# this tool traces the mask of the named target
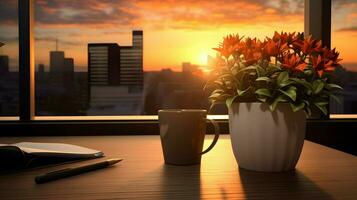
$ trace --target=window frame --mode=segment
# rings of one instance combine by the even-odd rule
[[[124,116],[118,117],[98,119],[90,119],[83,117],[85,119],[76,119],[72,117],[64,118],[66,117],[53,117],[50,119],[43,119],[46,117],[35,116],[35,75],[34,52],[34,34],[33,30],[34,24],[34,0],[18,0],[19,36],[19,119],[8,118],[9,120],[0,121],[0,136],[7,135],[80,135],[105,134],[158,134],[157,119],[131,116],[130,119]],[[324,45],[330,46],[331,36],[331,0],[305,0],[304,5],[304,31],[305,35],[312,35],[316,38],[322,39]],[[331,119],[327,116],[326,118],[317,120],[309,119],[306,125],[319,125],[324,126],[328,123],[334,124],[339,123],[348,124],[357,122],[355,118]],[[218,121],[222,130],[228,131],[228,120],[221,117]]]
[[[19,116],[0,118],[0,137],[5,136],[78,136],[101,135],[159,135],[159,130],[157,116],[103,116],[99,117],[93,116],[89,117],[39,116],[35,116],[35,82],[34,49],[34,35],[33,31],[34,21],[34,0],[18,0],[19,24]],[[353,134],[350,130],[357,130],[357,115],[346,115],[348,118],[335,117],[331,119],[329,114],[326,118],[320,119],[307,119],[306,139],[315,142],[356,155],[357,150],[354,144]],[[314,38],[322,39],[324,45],[330,46],[331,36],[331,0],[304,0],[304,31],[305,35],[313,35]],[[223,117],[217,116],[208,116],[216,119],[223,134],[229,134],[229,123],[228,125],[227,115]],[[208,123],[208,133],[213,133],[214,129],[212,125]]]
[[[35,0],[23,0],[18,2],[19,38],[19,115],[20,121],[39,121],[35,119],[40,117],[35,117],[35,75],[34,40],[35,12],[34,8]],[[312,35],[314,38],[321,39],[324,45],[330,47],[331,39],[331,0],[304,0],[304,35]],[[323,116],[324,119],[329,119],[329,113],[327,116]],[[122,120],[127,120],[124,116]],[[138,119],[136,120],[139,122],[142,120]]]

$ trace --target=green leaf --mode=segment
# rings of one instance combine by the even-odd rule
[[[231,77],[233,76],[229,73],[225,73],[221,75],[216,79],[232,78]]]
[[[266,102],[267,100],[267,98],[265,97],[257,97],[258,100],[262,102]]]
[[[342,97],[339,97],[333,94],[328,95],[333,99],[340,104],[342,103],[341,98]]]
[[[285,91],[280,89],[278,90],[281,92],[285,95],[289,97],[291,100],[296,101],[296,95],[297,97],[296,92],[297,88],[293,86],[292,86],[288,88],[289,89]]]
[[[243,72],[245,73],[243,73],[239,76],[238,77],[238,83],[237,81],[238,85],[238,88],[241,89],[244,83],[244,80],[247,74],[248,73]]]
[[[238,96],[242,96],[247,92],[249,91],[251,87],[246,88],[245,90],[241,90],[237,89]]]
[[[208,86],[209,88],[211,84],[207,83],[206,83],[203,88],[203,89],[205,92],[208,88]]]
[[[281,88],[292,84],[293,83],[295,82],[288,80],[284,82],[283,82],[279,85]]]
[[[256,70],[256,66],[247,66],[249,67],[245,67],[239,70],[238,73],[240,73],[247,70]]]
[[[211,94],[208,98],[210,99],[219,97],[221,94],[219,93],[215,93]]]
[[[219,80],[216,80],[213,82],[219,85],[223,85],[223,82]]]
[[[238,96],[237,94],[236,96],[227,98],[226,100],[226,104],[227,108],[230,108],[232,104]]]
[[[309,97],[312,93],[312,90],[307,90],[306,93]]]
[[[210,106],[209,110],[211,110],[214,106],[216,104],[216,100],[212,100],[214,99],[210,100]]]
[[[268,77],[259,77],[254,81],[262,81],[271,82],[272,80]]]
[[[280,67],[274,64],[269,64],[268,69],[269,70],[274,71],[272,72],[279,71],[282,69]]]
[[[331,89],[337,89],[342,90],[344,89],[340,86],[336,84],[328,84],[327,83],[326,88]]]
[[[312,85],[313,87],[313,93],[316,94],[320,93],[323,89],[325,84],[324,83],[322,80],[315,80]]]
[[[289,79],[305,87],[306,88],[311,90],[312,88],[312,84],[303,79],[295,78],[291,78]]]
[[[215,89],[215,90],[211,92],[211,96],[215,94],[220,94],[220,95],[225,93],[226,92],[222,89]]]
[[[321,101],[317,102],[314,102],[315,106],[316,104],[319,105],[323,106],[328,105],[329,102],[327,101]]]
[[[255,94],[268,97],[272,97],[270,90],[266,88],[259,88],[261,89],[257,89],[255,92]]]
[[[266,75],[266,73],[265,69],[264,69],[260,66],[256,65],[256,70],[258,77],[262,77]]]
[[[304,75],[305,74],[309,76],[313,74],[313,71],[309,69],[305,69],[304,71]]]
[[[306,110],[307,117],[310,117],[312,113],[310,108],[309,107],[305,107],[305,112]]]
[[[270,106],[269,105],[271,111],[274,111],[275,110],[278,103],[281,102],[287,102],[287,100],[285,96],[283,95],[281,95],[277,97]]]
[[[314,105],[325,115],[327,115],[327,111],[326,104],[327,106],[328,102],[314,102]]]
[[[306,100],[302,100],[308,107],[310,104],[310,102]]]
[[[292,107],[293,112],[296,112],[304,108],[305,104],[306,103],[302,102],[299,104],[290,103],[291,109]]]
[[[238,68],[239,67],[235,66],[230,69],[233,76],[236,76],[234,75],[238,74]]]
[[[211,93],[224,93],[224,90],[222,89],[216,89]]]
[[[289,79],[289,75],[288,72],[284,71],[280,73],[277,78],[277,84],[280,85],[285,82]]]

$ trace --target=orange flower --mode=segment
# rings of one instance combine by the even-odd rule
[[[230,54],[231,56],[232,54],[235,50],[235,48],[231,46],[229,47],[223,47],[225,48],[221,47],[217,48],[212,48],[217,51],[221,54],[222,57],[223,55],[225,58],[229,58]]]
[[[223,43],[220,44],[219,48],[212,48],[217,51],[222,55],[220,56],[224,56],[226,58],[230,58],[228,57],[235,53],[239,53],[237,51],[241,45],[240,46],[240,42],[243,37],[239,37],[239,35],[237,34],[235,35],[229,35],[225,37],[224,38]]]
[[[275,42],[287,43],[289,45],[294,44],[296,41],[304,39],[303,38],[303,34],[301,33],[297,33],[296,35],[296,32],[291,33],[283,32],[279,33],[275,31],[274,33],[274,37],[273,35],[272,40]]]
[[[341,66],[337,63],[340,62],[342,59],[337,58],[339,57],[339,52],[337,52],[335,48],[331,50],[330,50],[326,47],[325,46],[322,50],[322,54],[324,58],[328,60],[332,60],[336,66]]]
[[[286,69],[290,70],[294,72],[303,72],[307,65],[298,55],[294,54],[290,55],[288,55],[284,57],[284,60],[282,64],[282,67]]]
[[[265,52],[269,57],[272,56],[278,56],[278,55],[283,53],[284,52],[288,49],[288,47],[287,43],[281,43],[281,41],[274,42],[272,39],[268,39],[265,46]]]
[[[320,56],[322,55],[318,55],[317,57],[315,56],[311,58],[313,67],[321,78],[325,71],[326,72],[332,72],[334,71],[336,66],[335,66],[333,61],[331,60],[326,59],[322,57]]]
[[[312,38],[311,34],[310,36],[306,38],[301,42],[296,44],[300,47],[300,50],[305,54],[309,54],[320,53],[322,50],[322,41],[320,40],[316,40],[312,39]]]
[[[251,38],[247,37],[245,41],[243,46],[242,47],[242,53],[244,56],[246,66],[247,65],[251,65],[253,64],[262,58],[263,55],[262,50],[264,45],[261,41],[256,38],[251,39]]]

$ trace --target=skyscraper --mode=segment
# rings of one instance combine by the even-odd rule
[[[63,51],[59,51],[55,50],[57,51],[50,51],[50,72],[51,72],[55,73],[60,72],[63,70],[65,55]]]
[[[72,58],[65,58],[64,61],[64,66],[63,71],[67,73],[71,73],[71,75],[74,71],[74,59]]]
[[[143,31],[142,31],[137,30],[132,32],[133,40],[133,45],[131,46],[124,46],[120,47],[120,84],[123,85],[130,86],[135,88],[135,87],[140,90],[143,88]]]
[[[92,43],[88,44],[88,73],[90,105],[90,109],[87,114],[95,115],[98,114],[106,115],[117,114],[141,114],[142,110],[143,97],[142,93],[143,85],[143,31],[132,31],[133,41],[133,46],[120,46],[115,43]]]
[[[56,85],[63,86],[65,85],[69,86],[73,83],[74,69],[74,59],[72,58],[66,58],[65,56],[65,52],[56,50],[57,51],[50,51],[50,74],[52,82],[58,84]]]
[[[88,44],[88,74],[89,86],[102,85],[120,85],[120,49],[118,45],[114,43],[96,43],[94,44]]]
[[[130,91],[131,90],[136,88],[140,90],[143,88],[143,31],[132,31],[133,41],[133,46],[120,46],[115,43],[92,43],[88,44],[88,67],[89,85],[113,85],[128,86]]]

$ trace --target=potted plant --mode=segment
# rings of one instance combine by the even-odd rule
[[[209,98],[212,105],[225,100],[229,113],[229,123],[232,147],[237,161],[240,167],[257,171],[285,171],[294,169],[301,153],[305,135],[306,117],[311,115],[317,111],[325,115],[329,114],[327,108],[330,97],[339,100],[334,94],[334,90],[342,90],[339,86],[328,81],[336,68],[341,67],[339,63],[339,53],[334,49],[323,47],[321,41],[315,40],[310,36],[305,38],[302,33],[280,33],[275,32],[273,37],[268,37],[262,41],[256,38],[244,38],[237,35],[227,35],[218,48],[214,48],[218,53],[214,68],[211,73],[205,88],[211,88],[212,92]]]

